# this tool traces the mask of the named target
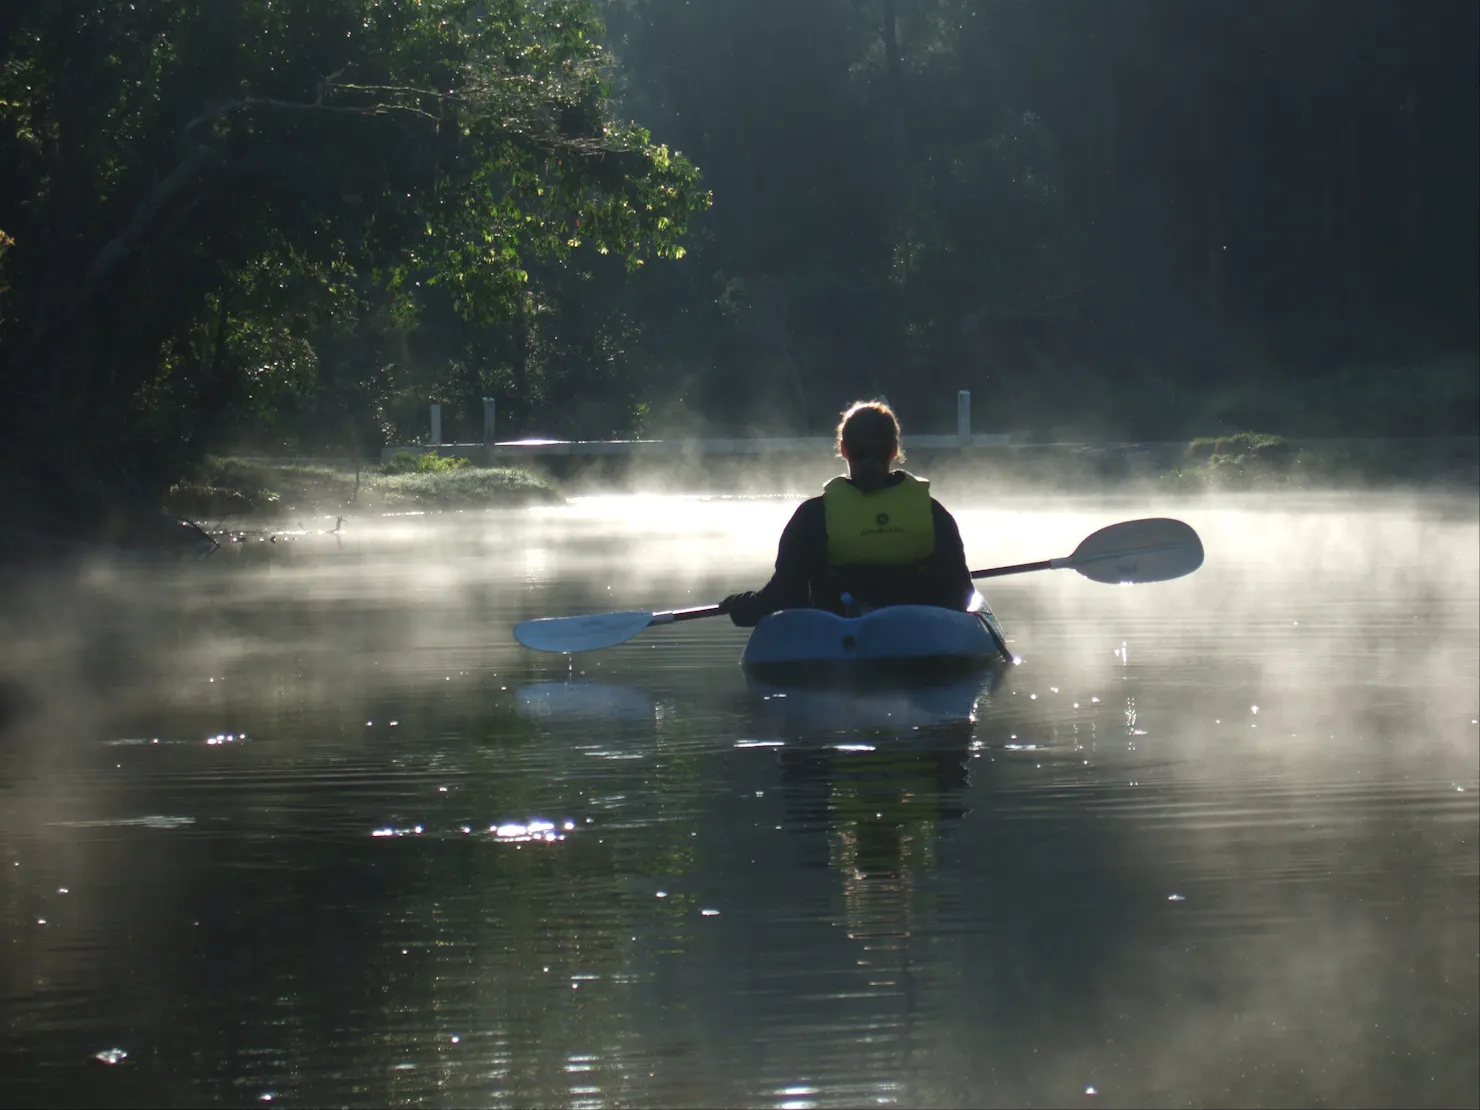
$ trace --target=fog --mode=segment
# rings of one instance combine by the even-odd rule
[[[932,729],[824,720],[819,736],[778,733],[736,666],[745,633],[721,618],[650,629],[625,646],[573,658],[531,654],[512,642],[511,625],[527,617],[700,604],[764,582],[795,496],[596,494],[547,508],[348,520],[344,531],[234,546],[183,569],[109,563],[35,576],[6,596],[0,634],[6,717],[0,739],[0,934],[10,953],[0,983],[0,1059],[25,1100],[394,1102],[431,1098],[462,1104],[1003,1105],[1089,1098],[1108,1104],[1473,1103],[1477,1096],[1477,766],[1480,744],[1480,515],[1472,492],[974,497],[948,494],[974,568],[1065,556],[1094,528],[1136,516],[1177,516],[1202,535],[1205,566],[1177,582],[1114,588],[1059,570],[984,583],[1020,662],[977,696],[970,717]],[[483,830],[536,817],[571,823],[560,843],[512,845]],[[115,1066],[91,1058],[114,1046],[130,1054]]]

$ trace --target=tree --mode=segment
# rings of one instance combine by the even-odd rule
[[[690,217],[707,203],[693,165],[636,125],[613,120],[607,101],[598,24],[586,0],[171,0],[133,5],[16,0],[0,18],[6,53],[0,75],[0,161],[13,169],[0,183],[0,227],[7,233],[0,321],[0,378],[12,435],[40,429],[86,451],[95,464],[127,459],[137,486],[157,485],[184,458],[216,444],[233,414],[314,364],[313,330],[397,298],[408,313],[428,286],[442,292],[461,316],[484,326],[528,312],[530,260],[606,253],[636,268],[650,258],[677,258]]]

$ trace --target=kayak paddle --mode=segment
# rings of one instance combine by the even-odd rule
[[[719,615],[720,605],[706,606],[672,611],[654,612],[634,611],[528,620],[514,626],[514,638],[523,646],[540,651],[566,653],[589,651],[614,646],[632,638],[651,625]]]
[[[1046,569],[1072,569],[1094,581],[1115,584],[1146,583],[1174,579],[1192,573],[1202,565],[1204,552],[1196,531],[1183,522],[1168,518],[1147,518],[1107,526],[1091,534],[1067,557],[970,572],[973,579],[997,577]]]
[[[1110,525],[1091,534],[1067,557],[970,572],[973,579],[997,577],[1048,569],[1072,569],[1094,581],[1117,584],[1144,583],[1169,580],[1193,573],[1203,562],[1203,548],[1195,530],[1183,522],[1167,518],[1149,518]],[[535,650],[558,653],[584,652],[614,646],[633,638],[649,626],[720,615],[722,608],[718,604],[668,611],[629,611],[580,616],[532,619],[513,626],[514,637],[521,645]]]

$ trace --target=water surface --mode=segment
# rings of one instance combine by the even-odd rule
[[[1027,500],[960,506],[958,516],[975,566],[1066,555],[1094,527],[1139,515],[1178,515],[1201,531],[1208,561],[1192,578],[1140,588],[1103,587],[1064,572],[993,581],[990,597],[1022,661],[989,686],[897,700],[758,699],[735,665],[745,634],[716,619],[651,630],[621,648],[571,659],[525,653],[508,632],[524,616],[698,604],[763,581],[793,499],[593,498],[554,508],[352,521],[346,534],[227,552],[183,576],[145,568],[95,567],[81,584],[39,580],[7,603],[0,667],[7,707],[0,756],[0,1104],[573,1106],[1454,1105],[1480,1102],[1480,856],[1477,851],[1480,732],[1480,530],[1474,498],[1344,496],[1183,502]]]

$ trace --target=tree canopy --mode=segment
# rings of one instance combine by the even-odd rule
[[[0,222],[5,244],[0,334],[7,407],[18,418],[105,448],[169,444],[156,461],[211,445],[281,394],[309,392],[322,370],[322,351],[353,332],[405,332],[425,305],[424,288],[470,324],[506,323],[528,313],[530,261],[568,259],[584,248],[635,266],[650,258],[676,258],[691,214],[706,203],[693,165],[608,109],[596,19],[582,0],[494,3],[465,0],[176,0],[128,5],[19,0],[0,19],[7,50],[0,76],[0,160],[13,170],[0,179]],[[359,376],[374,377],[374,351],[360,350]]]
[[[976,390],[987,426],[1012,431],[1175,437],[1242,425],[1304,434],[1474,434],[1477,385],[1477,7],[1468,1],[1313,0],[1270,6],[1239,0],[1052,0],[312,0],[10,0],[0,25],[0,387],[12,442],[60,437],[147,488],[192,456],[235,443],[309,451],[365,451],[424,435],[426,402],[444,402],[452,434],[475,434],[483,396],[498,399],[503,432],[586,435],[822,427],[852,397],[887,392],[914,426],[945,425],[956,388]]]
[[[1048,0],[819,0],[613,1],[606,7],[626,103],[700,163],[716,199],[699,252],[714,313],[696,336],[687,380],[698,408],[796,414],[816,425],[850,396],[876,391],[912,399],[910,416],[946,430],[956,388],[972,388],[993,427],[1012,432],[1069,427],[1088,435],[1173,437],[1251,425],[1314,435],[1475,430],[1477,325],[1477,6],[1458,0],[1399,5],[1366,0],[1260,4],[1239,0]],[[722,321],[734,341],[715,345],[704,335]]]

